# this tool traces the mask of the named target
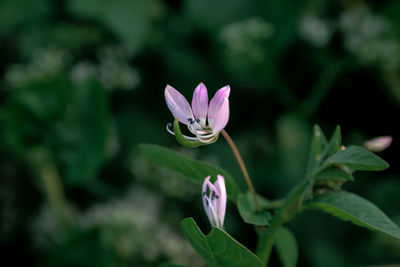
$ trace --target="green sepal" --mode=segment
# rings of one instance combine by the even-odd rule
[[[212,138],[214,138],[213,141],[206,144],[199,141],[191,141],[185,138],[182,133],[180,129],[179,122],[179,120],[175,118],[173,125],[173,128],[177,142],[183,146],[186,147],[191,148],[195,148],[200,146],[203,145],[211,144],[217,141],[219,136],[219,133]]]
[[[179,124],[179,120],[175,118],[173,125],[173,128],[177,142],[183,146],[189,148],[195,148],[205,144],[199,141],[191,141],[186,139],[182,134]]]

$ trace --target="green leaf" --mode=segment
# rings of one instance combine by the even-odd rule
[[[140,51],[149,39],[152,25],[155,19],[159,17],[160,13],[158,11],[160,6],[160,2],[156,0],[135,0],[137,1],[123,0],[108,1],[106,0],[74,0],[66,2],[67,10],[76,16],[95,20],[103,24],[125,43],[126,46],[134,52]]]
[[[211,232],[207,236],[207,241],[211,248],[217,260],[219,266],[252,266],[256,267],[258,266],[262,266],[260,259],[254,254],[224,231],[221,229],[213,227]]]
[[[105,152],[109,131],[109,114],[105,89],[96,82],[92,81],[74,86],[65,76],[55,76],[51,78],[34,80],[24,87],[13,89],[3,111],[3,126],[1,134],[6,144],[12,152],[29,160],[36,160],[30,154],[38,149],[44,149],[54,157],[62,173],[67,185],[75,185],[84,183],[96,177],[97,172],[105,158]]]
[[[157,266],[159,267],[185,267],[187,266],[181,265],[170,263],[162,263]]]
[[[271,214],[267,211],[263,211],[257,212],[254,204],[252,200],[251,196],[245,193],[240,193],[238,197],[237,204],[239,212],[241,216],[246,223],[257,225],[269,225],[269,221],[271,220]]]
[[[343,192],[331,192],[321,195],[306,203],[304,207],[321,210],[346,221],[349,221],[357,225],[376,231],[385,233],[393,237],[400,239],[400,228],[387,217],[377,206],[365,199],[357,195],[347,192],[341,191]]]
[[[17,29],[23,30],[35,24],[40,22],[49,15],[51,7],[50,3],[44,0],[15,0],[11,1],[0,1],[0,35],[5,36],[10,33],[11,33]]]
[[[326,158],[335,153],[339,151],[342,142],[340,126],[338,125],[337,125],[333,134],[332,135],[331,139],[330,139],[328,144],[325,148],[322,154],[322,160],[326,159]]]
[[[208,266],[248,266],[261,267],[262,263],[258,257],[245,247],[234,239],[222,229],[213,227],[210,233],[206,237],[198,227],[193,218],[186,218],[180,223],[185,236],[194,248],[203,258]]]
[[[320,180],[324,181],[325,180],[337,180],[350,181],[354,181],[354,179],[352,175],[349,171],[347,171],[340,167],[331,167],[329,168],[324,170],[320,172],[313,176],[314,179],[318,181],[317,182]]]
[[[185,237],[186,237],[192,246],[204,259],[208,266],[218,266],[217,261],[208,243],[205,235],[201,231],[195,222],[193,218],[185,218],[181,223],[181,227]]]
[[[314,125],[313,134],[311,142],[310,150],[309,155],[309,163],[308,170],[311,171],[314,167],[316,165],[320,162],[322,152],[327,145],[328,144],[326,138],[324,134],[318,125]]]
[[[75,86],[75,93],[69,107],[70,109],[65,115],[64,120],[59,123],[55,130],[58,140],[62,145],[59,151],[58,157],[64,161],[65,177],[67,183],[73,185],[84,183],[91,179],[95,178],[98,170],[105,159],[106,144],[109,132],[109,111],[107,106],[106,91],[97,82],[90,81],[79,86]]]
[[[139,147],[144,154],[150,159],[154,162],[162,166],[174,171],[178,172],[195,181],[199,183],[203,183],[205,177],[209,176],[215,177],[219,174],[224,176],[225,180],[226,188],[228,197],[231,201],[236,202],[239,192],[239,188],[236,182],[233,178],[228,172],[213,165],[201,162],[201,161],[191,159],[184,156],[172,150],[157,145],[145,144],[140,144]]]
[[[296,240],[294,235],[290,230],[286,228],[282,228],[278,234],[275,245],[276,245],[277,252],[280,259],[282,263],[283,267],[294,267],[297,265],[298,255],[298,248]]]
[[[323,165],[341,165],[339,164],[345,165],[353,169],[358,170],[369,170],[374,171],[379,170],[383,170],[389,167],[388,163],[383,160],[371,152],[361,147],[357,146],[350,146],[345,149],[340,151],[329,157]]]
[[[276,200],[271,201],[258,194],[256,194],[257,199],[261,209],[267,209],[276,208],[275,206],[278,204]],[[252,206],[254,205],[252,199],[252,195],[250,191],[248,189],[245,193]],[[271,207],[272,206],[274,207]]]

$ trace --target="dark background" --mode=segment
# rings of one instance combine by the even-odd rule
[[[231,116],[226,129],[238,145],[258,192],[269,199],[284,197],[304,173],[312,125],[317,123],[329,137],[337,123],[341,125],[344,145],[359,144],[375,136],[390,135],[394,138],[393,146],[379,154],[392,166],[385,172],[355,173],[356,181],[344,185],[344,189],[355,192],[377,204],[395,223],[400,224],[400,184],[398,158],[399,144],[400,64],[400,1],[355,1],[223,0],[215,1],[193,0],[81,0],[61,1],[39,0],[0,0],[0,226],[1,266],[154,266],[164,261],[202,267],[202,261],[185,240],[179,228],[180,220],[193,216],[205,233],[210,227],[201,204],[200,187],[181,176],[153,164],[142,155],[137,147],[138,143],[153,143],[167,146],[195,158],[216,164],[231,172],[244,190],[245,186],[241,173],[227,144],[222,138],[213,145],[196,149],[183,149],[165,130],[165,125],[173,119],[164,101],[163,90],[168,83],[184,94],[189,100],[198,82],[205,82],[211,97],[216,90],[227,84],[231,86],[230,104]],[[296,235],[300,251],[299,266],[355,266],[400,263],[400,242],[390,237],[363,229],[318,212],[306,211],[297,216],[288,226]],[[229,203],[225,224],[228,232],[251,249],[255,247],[254,229],[241,220],[235,207]],[[274,253],[271,266],[281,266]]]

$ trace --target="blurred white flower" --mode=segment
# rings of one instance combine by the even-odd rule
[[[339,29],[343,32],[344,38],[344,45],[347,50],[357,56],[363,63],[370,63],[372,62],[381,64],[386,69],[394,69],[400,65],[400,44],[394,37],[395,35],[391,26],[385,17],[374,14],[365,6],[359,5],[347,10],[339,17]]]
[[[16,88],[24,86],[33,81],[38,80],[56,75],[63,71],[70,59],[70,56],[68,52],[64,50],[56,48],[48,48],[46,49],[42,49],[35,52],[32,61],[26,64],[18,64],[12,65],[9,69],[5,74],[5,79],[8,83],[12,87]]]
[[[320,47],[326,45],[330,41],[333,32],[333,28],[331,24],[314,15],[307,15],[302,18],[300,23],[299,30],[299,34],[303,39],[308,41],[314,45]]]
[[[272,25],[261,18],[256,17],[252,17],[247,19],[229,24],[222,29],[219,35],[222,42],[227,48],[228,52],[234,56],[245,56],[249,59],[253,60],[258,61],[262,60],[263,51],[265,50],[264,46],[260,45],[260,41],[266,40],[273,35],[274,29]]]
[[[114,263],[121,262],[131,262],[136,259],[151,263],[157,261],[161,258],[165,258],[169,261],[179,264],[190,266],[204,266],[202,259],[193,249],[180,233],[175,232],[170,226],[162,221],[162,197],[154,192],[139,186],[130,189],[125,197],[111,200],[107,202],[94,205],[85,212],[73,211],[75,225],[78,229],[90,231],[96,229],[99,233],[101,245],[105,249],[114,251]],[[35,248],[43,251],[63,242],[63,240],[54,217],[48,207],[44,207],[32,224],[32,234]]]

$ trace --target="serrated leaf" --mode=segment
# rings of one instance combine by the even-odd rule
[[[385,233],[393,237],[400,239],[400,228],[387,217],[379,208],[369,201],[359,196],[352,193],[341,191],[343,192],[331,192],[321,195],[306,203],[305,202],[305,207],[320,210],[326,212],[343,220],[348,221],[371,230]]]
[[[217,177],[218,174],[224,176],[228,198],[232,201],[236,203],[237,197],[239,193],[239,188],[236,182],[230,174],[226,171],[222,169],[210,164],[204,163],[200,161],[188,158],[174,151],[167,148],[156,145],[146,144],[140,144],[139,147],[144,154],[150,159],[156,163],[171,170],[178,172],[189,178],[190,178],[199,183],[203,183],[205,177],[210,175],[213,177]]]
[[[278,234],[275,245],[277,250],[278,255],[282,263],[283,267],[294,267],[297,265],[298,257],[298,248],[296,240],[294,235],[290,230],[286,228],[282,228]]]
[[[331,167],[329,168],[324,170],[320,172],[313,176],[314,179],[318,181],[319,180],[333,180],[338,181],[336,180],[350,181],[354,181],[354,179],[351,173],[347,171],[340,167]]]
[[[371,152],[361,147],[357,146],[350,146],[345,149],[338,152],[328,158],[324,164],[325,165],[338,165],[342,164],[356,170],[368,170],[372,171],[383,170],[389,167],[388,163],[387,163],[382,159]]]
[[[208,266],[248,266],[261,267],[262,263],[258,257],[245,247],[234,239],[222,229],[213,227],[210,233],[206,237],[198,227],[193,218],[186,218],[180,223],[185,236],[194,248],[203,258],[206,262]]]
[[[253,203],[252,198],[249,198],[248,194],[244,193],[240,193],[238,197],[237,204],[239,212],[241,216],[246,223],[263,226],[268,225],[269,225],[269,221],[271,220],[271,215],[268,211],[262,210],[264,211],[257,212]]]

